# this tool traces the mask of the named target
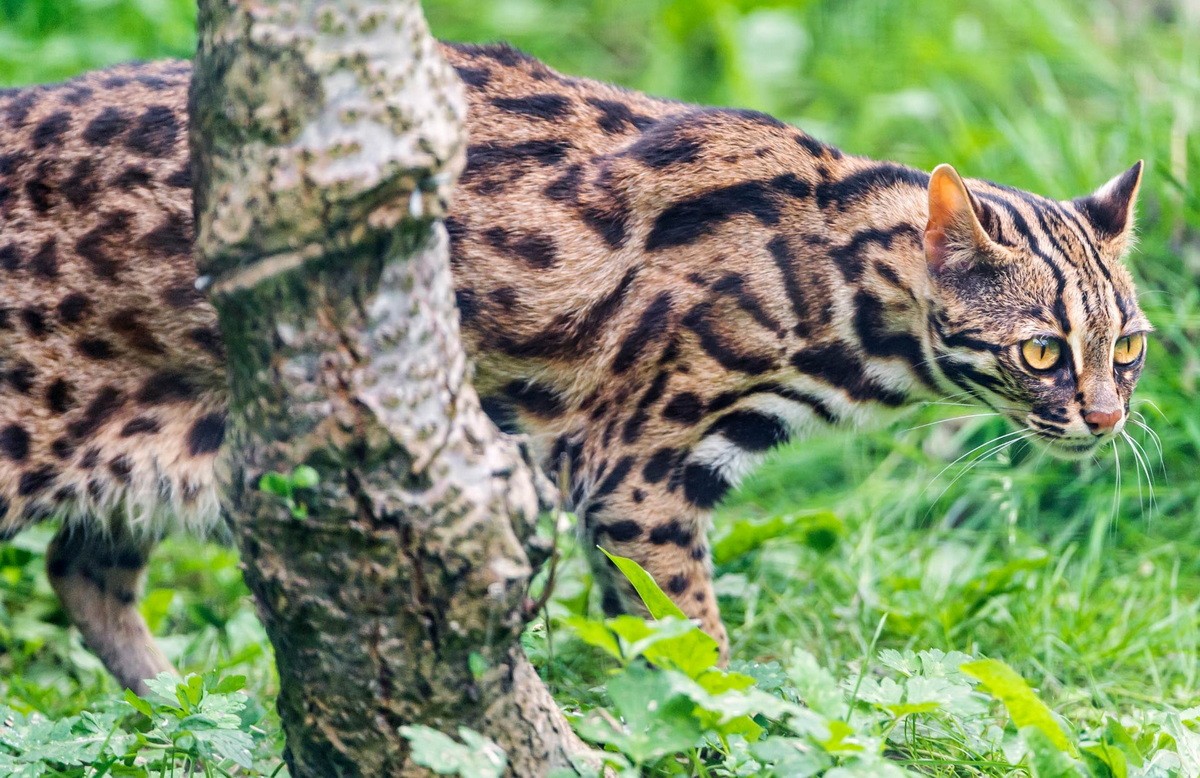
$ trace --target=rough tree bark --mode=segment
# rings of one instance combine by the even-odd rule
[[[281,683],[279,707],[288,742],[285,758],[294,776],[397,775],[417,772],[397,727],[415,721],[451,733],[462,724],[488,735],[506,750],[513,774],[540,775],[585,753],[518,646],[532,564],[527,546],[536,514],[549,497],[522,446],[497,432],[481,411],[459,339],[442,214],[463,158],[465,101],[455,75],[439,55],[415,0],[200,0],[200,40],[191,98],[198,256],[202,278],[217,309],[228,352],[231,398],[227,496],[249,583],[275,650]],[[317,469],[320,484],[295,495],[309,513],[297,519],[281,497],[257,489],[263,473],[288,473],[303,463]]]

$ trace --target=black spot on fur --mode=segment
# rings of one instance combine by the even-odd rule
[[[625,372],[632,366],[649,344],[666,333],[671,307],[672,294],[668,291],[659,294],[643,312],[636,327],[623,341],[612,364],[612,371],[618,374]]]
[[[88,337],[79,339],[76,344],[79,351],[85,356],[92,359],[101,360],[106,360],[111,359],[116,356],[116,352],[112,345],[108,341],[101,338]]]
[[[128,231],[131,214],[125,211],[117,211],[109,214],[101,224],[84,234],[76,243],[76,252],[88,262],[92,271],[103,280],[110,282],[116,281],[120,270],[120,263],[109,254],[110,244],[128,240]]]
[[[465,323],[473,319],[478,314],[478,303],[477,298],[473,290],[466,288],[460,288],[455,291],[456,306],[459,310],[461,321]]]
[[[184,166],[169,175],[164,181],[168,186],[177,188],[190,189],[192,184],[192,180],[190,164],[185,162]]]
[[[87,437],[98,429],[124,404],[125,400],[123,393],[114,386],[108,385],[103,387],[86,407],[81,417],[68,425],[68,432],[76,439]]]
[[[167,370],[156,373],[147,378],[135,396],[137,402],[148,405],[154,405],[191,400],[196,395],[196,389],[190,380],[180,372]]]
[[[836,181],[823,182],[817,186],[815,193],[818,206],[823,209],[832,205],[841,211],[866,196],[899,185],[911,187],[927,188],[929,176],[922,172],[891,163],[881,163],[856,172]]]
[[[127,455],[120,455],[111,460],[108,464],[108,468],[117,480],[123,483],[129,483],[132,471],[132,461]]]
[[[55,439],[51,444],[51,451],[55,457],[61,460],[68,460],[74,453],[76,449],[76,443],[68,437],[63,436]]]
[[[642,428],[649,418],[649,410],[652,405],[660,400],[665,391],[670,375],[667,371],[660,371],[651,384],[639,399],[634,411],[628,418],[622,432],[622,440],[627,444],[632,444],[640,437]],[[618,398],[617,405],[623,405],[624,401]]]
[[[472,67],[460,65],[455,67],[455,69],[459,77],[466,85],[476,88],[481,88],[486,86],[490,80],[491,74],[488,69],[480,67]]]
[[[36,306],[27,306],[21,310],[21,318],[29,334],[38,338],[43,337],[47,334],[49,330],[43,310]]]
[[[658,526],[649,533],[649,541],[656,545],[674,544],[680,547],[689,547],[694,540],[694,533],[683,525],[678,519],[672,519]]]
[[[659,483],[666,477],[679,454],[678,449],[668,448],[660,448],[649,458],[643,467],[642,472],[643,479],[648,483],[653,484]]]
[[[600,525],[597,529],[597,534],[606,534],[612,538],[615,542],[629,542],[635,540],[640,536],[642,531],[640,526],[636,521],[630,520],[621,520],[610,524]]]
[[[682,479],[685,498],[695,506],[705,509],[710,508],[717,504],[732,487],[720,472],[710,465],[698,463],[689,463],[683,468]]]
[[[689,580],[685,574],[675,574],[667,581],[667,588],[670,593],[677,595],[681,594],[688,588]]]
[[[672,397],[663,410],[663,418],[672,421],[684,424],[693,424],[700,420],[704,412],[704,402],[699,396],[691,392],[683,392]]]
[[[9,272],[17,270],[21,266],[22,256],[20,249],[15,245],[10,243],[0,248],[0,266]]]
[[[55,413],[66,413],[74,404],[71,386],[64,378],[58,378],[47,387],[45,396],[47,407]]]
[[[634,463],[634,456],[626,455],[619,460],[605,478],[590,496],[593,501],[601,499],[615,490],[624,480],[630,471]]]
[[[84,140],[90,144],[98,146],[107,144],[123,132],[129,121],[128,117],[121,111],[114,107],[107,107],[87,125],[82,136]]]
[[[36,373],[32,364],[25,360],[15,360],[12,366],[6,373],[6,377],[8,381],[17,392],[21,394],[28,394],[31,389],[35,379]]]
[[[557,261],[557,247],[553,238],[545,234],[534,232],[514,232],[501,227],[492,227],[485,232],[484,236],[492,246],[505,253],[516,255],[533,267],[539,269],[546,269],[555,265]]]
[[[18,494],[22,496],[29,496],[43,491],[52,484],[59,474],[57,470],[51,466],[44,466],[35,470],[23,472],[20,478],[18,488]]]
[[[171,108],[161,105],[155,105],[147,108],[139,117],[136,124],[126,137],[125,144],[132,152],[148,157],[164,157],[172,151],[180,129],[179,121]]]
[[[219,332],[215,328],[207,327],[197,327],[188,331],[186,335],[188,340],[201,348],[215,358],[224,359],[225,353],[224,344]]]
[[[792,366],[801,372],[843,389],[853,399],[879,402],[887,406],[896,407],[905,403],[907,399],[905,395],[877,384],[865,372],[865,366],[853,352],[840,343],[806,348],[796,353],[791,360]]]
[[[920,235],[916,228],[908,224],[901,224],[888,228],[868,228],[855,233],[849,243],[829,248],[829,256],[847,281],[857,282],[861,276],[865,267],[866,261],[862,255],[865,250],[872,245],[877,245],[886,250],[891,250],[894,240],[905,239],[916,241],[919,246]]]
[[[655,123],[655,119],[637,113],[627,104],[615,101],[589,97],[586,101],[600,112],[597,122],[598,127],[607,134],[619,134],[629,129],[644,130]]]
[[[0,452],[9,459],[18,462],[26,459],[29,453],[30,443],[30,435],[24,428],[17,424],[11,424],[0,430]]]
[[[716,332],[712,325],[711,303],[701,303],[686,314],[682,321],[686,327],[696,334],[702,349],[725,369],[752,375],[759,375],[775,367],[776,361],[771,355],[741,352],[737,350]]]
[[[485,195],[497,194],[506,184],[518,180],[529,171],[531,165],[550,166],[559,164],[573,147],[569,141],[558,139],[545,139],[510,143],[487,142],[469,146],[467,152],[467,167],[460,179],[462,183]]]
[[[33,273],[44,278],[51,279],[57,278],[59,274],[56,238],[50,237],[45,240],[31,259],[30,268]]]
[[[225,415],[220,413],[209,413],[197,420],[188,433],[188,448],[191,455],[196,456],[214,453],[219,449],[224,439],[225,429]]]
[[[153,177],[151,173],[141,166],[131,165],[123,170],[120,174],[113,178],[111,184],[113,186],[127,191],[140,187],[147,187],[153,182]]]
[[[87,296],[79,292],[72,292],[62,298],[57,307],[58,316],[64,323],[71,324],[76,323],[83,319],[91,306]]]
[[[127,308],[118,311],[111,315],[107,321],[110,328],[122,337],[125,343],[135,350],[148,354],[160,355],[165,353],[165,349],[159,341],[150,331],[141,319],[140,312],[134,309]]]
[[[89,205],[98,193],[100,183],[95,175],[95,160],[90,157],[84,157],[76,162],[69,176],[62,186],[62,192],[70,204],[76,209],[80,209]]]
[[[780,419],[765,413],[749,410],[736,410],[723,416],[711,425],[705,434],[709,435],[719,433],[732,443],[745,451],[760,452],[768,450],[787,441],[790,436],[790,432]]]
[[[0,154],[0,176],[8,176],[17,172],[29,159],[28,154],[21,151],[15,151],[7,153]]]
[[[485,413],[496,427],[507,434],[517,434],[521,431],[517,418],[515,410],[511,404],[500,398],[490,396],[481,398],[481,407]]]
[[[628,150],[629,155],[651,168],[659,169],[693,162],[698,159],[703,147],[698,140],[682,133],[679,126],[664,127],[660,127],[643,135]]]
[[[558,314],[545,331],[524,342],[513,341],[503,334],[498,335],[496,339],[497,346],[503,351],[514,356],[543,358],[578,354],[618,311],[635,279],[639,268],[635,267],[628,270],[618,285],[582,315]]]
[[[562,398],[552,388],[533,382],[516,380],[511,382],[503,389],[503,393],[514,403],[521,408],[532,414],[544,417],[553,417],[559,415],[563,410]]]
[[[59,142],[62,136],[70,126],[70,114],[65,111],[58,111],[43,119],[34,129],[31,135],[32,144],[35,149],[41,149]]]
[[[577,200],[579,191],[582,181],[582,166],[577,164],[570,166],[564,174],[547,185],[543,190],[544,195],[553,200],[563,202],[573,202]]]
[[[490,102],[500,110],[540,120],[551,121],[560,119],[570,112],[570,100],[564,96],[556,94],[535,94],[522,97],[501,97],[493,98]]]
[[[142,241],[142,245],[149,251],[154,254],[165,257],[190,255],[191,251],[192,238],[190,224],[179,214],[170,214],[160,225],[150,232],[146,234]]]
[[[162,292],[162,298],[165,303],[173,308],[179,309],[188,307],[202,301],[204,297],[202,293],[197,290],[194,283],[184,283],[168,287]]]
[[[516,291],[513,287],[505,286],[492,290],[488,295],[489,299],[497,305],[506,310],[510,310],[518,303],[518,296]]]
[[[119,433],[121,437],[129,437],[140,434],[154,434],[160,430],[160,425],[155,419],[143,416],[138,416],[126,423]]]
[[[764,225],[775,225],[779,219],[779,209],[775,194],[766,182],[750,181],[713,190],[667,207],[656,219],[645,245],[646,252],[686,245],[710,234],[721,224],[737,215],[751,215]]]
[[[54,205],[53,195],[54,191],[49,183],[56,171],[56,163],[51,160],[43,160],[39,164],[35,175],[25,182],[26,195],[34,209],[40,214],[46,214]]]

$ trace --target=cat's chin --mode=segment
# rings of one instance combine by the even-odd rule
[[[1040,439],[1041,446],[1054,457],[1064,460],[1075,461],[1087,459],[1103,448],[1108,441],[1105,439],[1095,438],[1091,440],[1074,443],[1068,440],[1057,439],[1053,440]]]

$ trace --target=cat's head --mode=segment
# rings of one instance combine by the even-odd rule
[[[1131,240],[1133,208],[1142,173],[1140,162],[1088,196],[1064,203],[983,182],[964,182],[950,165],[942,165],[931,174],[929,186],[929,219],[923,242],[935,292],[936,309],[931,320],[931,337],[940,371],[957,390],[996,409],[1060,457],[1083,458],[1122,432],[1128,418],[1130,398],[1143,368],[1150,324],[1138,306],[1135,286],[1122,261]]]

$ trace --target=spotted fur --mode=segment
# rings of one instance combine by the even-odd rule
[[[725,642],[710,579],[705,535],[711,510],[771,448],[821,429],[862,424],[920,400],[953,394],[997,408],[1068,454],[1101,443],[1083,417],[1099,403],[1127,403],[1142,364],[1113,369],[1112,343],[1123,334],[1148,329],[1122,258],[1140,166],[1089,197],[1063,203],[986,182],[851,156],[763,113],[695,107],[563,75],[508,47],[444,46],[470,95],[468,162],[447,224],[464,335],[484,406],[501,428],[528,433],[548,472],[567,467],[571,501],[589,547],[599,544],[639,561],[688,614]],[[224,433],[225,375],[213,310],[195,289],[185,104],[189,65],[170,62],[114,68],[55,85],[0,94],[0,530],[7,535],[48,515],[67,518],[51,571],[78,624],[125,684],[160,663],[130,623],[136,578],[152,540],[173,523],[201,529],[219,521],[214,468]],[[1020,341],[1047,332],[1067,343],[1071,358],[1053,375],[1033,374],[1020,362]],[[608,611],[628,607],[628,595],[604,564],[596,564]],[[100,543],[120,574],[117,588],[80,559]],[[122,629],[138,647],[113,654],[111,632]],[[104,624],[86,602],[109,597]]]

